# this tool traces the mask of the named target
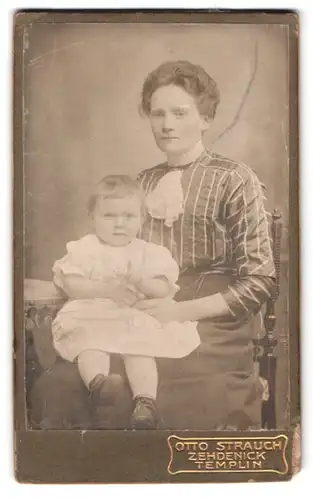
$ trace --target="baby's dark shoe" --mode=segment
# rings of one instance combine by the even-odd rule
[[[117,374],[112,374],[105,376],[102,374],[97,374],[94,378],[89,384],[89,388],[92,398],[97,402],[107,405],[113,405],[115,401],[117,395],[123,387],[123,381],[121,376]]]
[[[138,396],[135,399],[135,407],[132,414],[131,421],[131,425],[133,429],[142,430],[150,429],[149,430],[158,428],[158,414],[155,402],[152,398]]]
[[[90,391],[91,403],[92,423],[93,429],[114,429],[114,404],[120,391],[123,386],[123,379],[118,375],[112,374],[108,376],[98,374],[92,381],[89,386]]]

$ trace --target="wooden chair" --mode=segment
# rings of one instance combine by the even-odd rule
[[[276,274],[276,279],[273,291],[265,306],[264,323],[265,332],[263,337],[253,339],[254,345],[254,359],[259,365],[259,374],[265,388],[262,407],[262,428],[272,429],[276,429],[276,384],[277,356],[274,351],[277,345],[277,339],[275,335],[276,318],[275,311],[276,302],[279,296],[281,261],[281,245],[282,229],[281,214],[277,208],[272,212],[272,221],[271,226],[273,255]]]
[[[265,332],[259,332],[258,338],[254,338],[254,361],[259,365],[259,375],[264,388],[264,394],[262,408],[262,428],[272,429],[276,428],[276,392],[275,388],[276,382],[277,357],[275,350],[277,343],[274,333],[276,321],[275,306],[279,294],[281,251],[281,240],[282,230],[281,215],[277,209],[272,213],[272,221],[271,225],[272,233],[274,262],[276,271],[276,283],[272,295],[268,300],[265,306],[264,321]],[[52,282],[26,279],[24,284],[26,341],[32,343],[42,371],[50,369],[56,361],[57,355],[53,347],[51,332],[51,323],[57,312],[67,300],[54,286]],[[25,363],[29,365],[30,361],[28,359]]]

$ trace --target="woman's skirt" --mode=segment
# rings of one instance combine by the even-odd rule
[[[230,315],[226,318],[216,318],[212,320],[202,320],[197,324],[202,344],[186,358],[179,360],[158,359],[159,385],[157,402],[163,422],[161,427],[173,430],[189,429],[194,430],[241,429],[260,428],[262,387],[254,368],[252,339],[253,335],[253,317],[235,319]],[[235,280],[231,275],[196,274],[182,275],[179,281],[180,290],[174,299],[179,301],[190,300],[222,292]]]

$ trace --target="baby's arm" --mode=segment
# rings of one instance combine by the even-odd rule
[[[154,276],[156,277],[147,278],[140,281],[136,283],[137,289],[147,297],[145,298],[162,298],[167,297],[171,295],[173,291],[171,286],[168,280],[165,276]]]
[[[144,251],[142,267],[137,273],[138,281],[134,284],[139,291],[144,294],[146,298],[160,298],[173,297],[180,288],[175,284],[179,276],[179,268],[176,262],[167,248],[162,246],[144,242]]]
[[[78,275],[72,275],[64,275],[62,281],[64,292],[72,299],[84,299],[107,298],[113,300],[118,303],[122,303],[126,305],[133,305],[137,299],[137,294],[122,283],[118,282],[97,280],[91,280],[85,277]]]

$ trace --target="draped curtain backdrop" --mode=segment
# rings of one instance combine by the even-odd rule
[[[149,72],[163,61],[181,59],[202,65],[217,82],[221,93],[221,103],[215,120],[205,138],[205,143],[217,152],[247,164],[252,167],[266,187],[270,211],[276,206],[282,211],[284,220],[283,258],[287,260],[288,220],[288,27],[276,25],[134,24],[45,24],[35,23],[25,35],[24,50],[24,104],[25,246],[25,273],[27,277],[50,280],[53,262],[64,254],[66,242],[77,238],[87,232],[89,223],[86,208],[89,193],[96,181],[106,174],[119,172],[133,175],[163,160],[162,154],[155,145],[148,122],[138,111],[142,83]],[[280,350],[286,355],[287,305],[287,271],[283,266],[282,289],[279,307],[279,334],[281,338]],[[287,365],[282,362],[280,370],[285,370],[281,377],[282,391],[279,418],[283,424],[287,408],[285,383]]]

